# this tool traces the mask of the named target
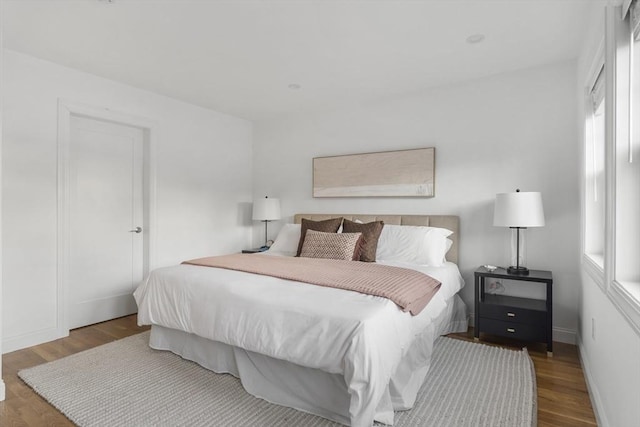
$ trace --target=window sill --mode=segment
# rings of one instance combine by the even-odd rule
[[[609,297],[631,325],[638,335],[640,335],[640,282],[623,282],[613,281],[609,291]]]
[[[589,275],[592,279],[602,290],[606,292],[605,280],[604,271],[604,258],[602,255],[588,254],[583,254],[582,260],[582,264],[584,269]]]

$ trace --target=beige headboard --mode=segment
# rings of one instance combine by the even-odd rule
[[[385,224],[423,226],[439,227],[451,230],[453,233],[449,238],[453,241],[453,245],[447,254],[447,260],[459,264],[459,255],[458,251],[459,243],[459,217],[451,215],[377,215],[345,214],[295,214],[294,219],[294,223],[299,224],[303,218],[316,221],[324,220],[338,217],[342,217],[353,221],[357,219],[365,223],[368,222],[382,220]]]

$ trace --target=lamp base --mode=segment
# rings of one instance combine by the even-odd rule
[[[508,267],[507,272],[508,274],[517,275],[529,275],[529,269],[525,267],[519,266],[512,266]]]

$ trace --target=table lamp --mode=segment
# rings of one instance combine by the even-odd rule
[[[524,234],[522,237],[519,230],[531,227],[543,227],[545,223],[541,193],[537,192],[521,192],[518,188],[514,193],[501,193],[496,195],[494,210],[494,226],[508,227],[516,230],[516,266],[510,266],[507,270],[508,274],[523,275],[529,275],[529,270],[521,264],[521,260],[520,247],[522,238],[522,244],[524,247]]]
[[[252,219],[256,221],[263,221],[265,224],[265,243],[263,248],[267,248],[268,236],[268,222],[281,219],[280,203],[278,198],[269,198],[266,195],[265,198],[256,200],[253,205],[253,212]]]

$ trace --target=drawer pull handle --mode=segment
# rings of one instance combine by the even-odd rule
[[[516,317],[516,314],[511,312],[507,312],[507,316],[510,317]]]
[[[515,333],[515,329],[513,328],[507,328],[507,332],[511,333]]]

